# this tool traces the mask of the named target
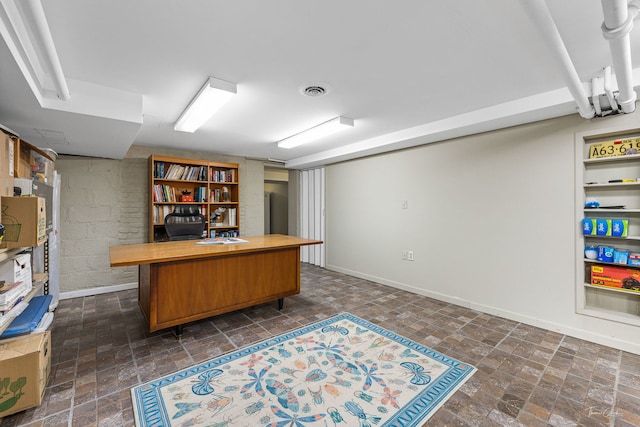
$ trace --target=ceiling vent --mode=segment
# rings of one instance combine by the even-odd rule
[[[306,84],[299,87],[299,92],[305,96],[314,97],[320,97],[326,95],[329,91],[328,85],[324,84],[319,84]]]
[[[309,86],[304,89],[304,94],[308,96],[320,96],[324,95],[326,91],[323,87],[319,86]]]

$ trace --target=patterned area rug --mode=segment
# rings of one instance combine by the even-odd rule
[[[132,395],[136,426],[157,426],[267,426],[271,427],[342,426],[348,427],[389,426],[417,426],[426,421],[475,371],[474,367],[451,358],[348,313],[343,314],[261,342],[198,365],[133,388]]]

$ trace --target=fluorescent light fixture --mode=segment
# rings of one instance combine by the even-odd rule
[[[40,0],[1,0],[0,5],[0,32],[25,78],[42,106],[42,99],[48,97],[53,85],[58,98],[65,101],[70,99],[70,92],[53,41],[45,14]]]
[[[340,116],[321,124],[282,140],[277,143],[278,147],[283,148],[292,148],[327,136],[337,132],[354,126],[354,120],[350,118]]]
[[[194,132],[227,102],[237,91],[236,84],[210,77],[205,84],[180,116],[174,126],[174,130],[186,132]]]

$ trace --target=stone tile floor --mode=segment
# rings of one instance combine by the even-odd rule
[[[52,328],[52,370],[42,406],[0,419],[1,426],[134,426],[130,394],[131,387],[269,337],[346,311],[477,367],[478,371],[425,425],[444,426],[640,426],[640,356],[475,311],[309,265],[302,264],[302,294],[285,299],[284,311],[279,312],[274,302],[188,324],[180,341],[176,340],[171,330],[149,333],[137,305],[135,290],[60,301]]]

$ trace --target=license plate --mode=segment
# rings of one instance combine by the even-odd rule
[[[627,154],[627,150],[634,149],[640,154],[640,138],[628,138],[625,139],[592,144],[589,149],[589,158],[598,158],[620,156]]]

